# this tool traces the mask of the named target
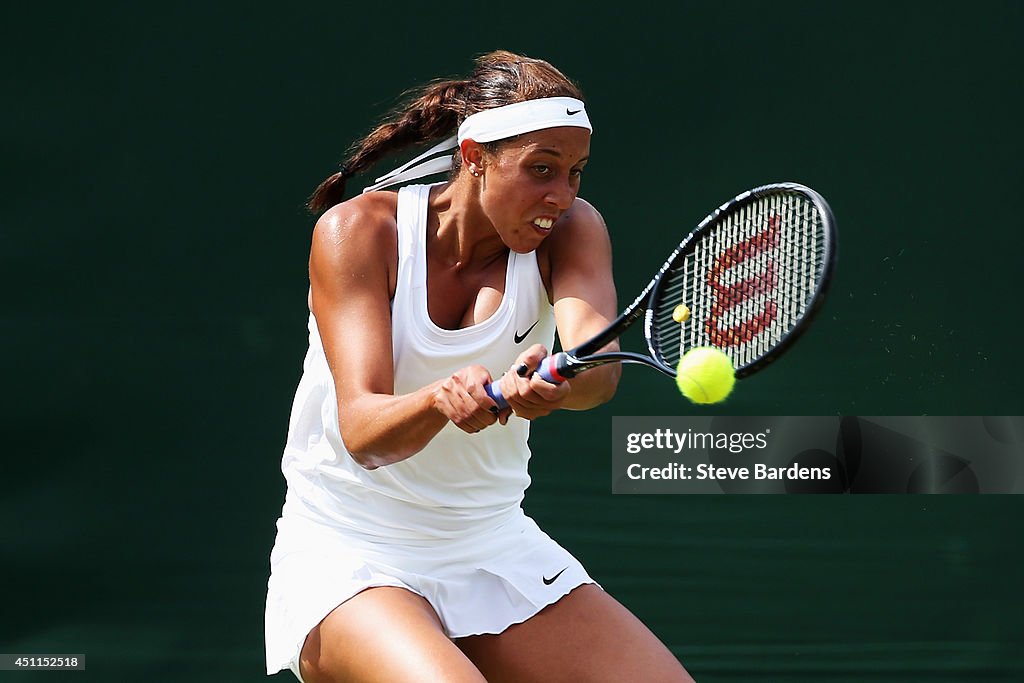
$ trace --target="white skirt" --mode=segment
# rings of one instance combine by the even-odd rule
[[[277,525],[278,533],[272,553],[265,622],[267,675],[288,668],[298,676],[298,658],[308,633],[339,605],[366,588],[381,586],[402,586],[430,602],[449,638],[499,633],[514,624],[523,622],[582,584],[595,583],[576,559],[554,541],[517,507],[498,526],[454,539],[384,541],[363,536],[300,514],[305,508],[287,502]]]

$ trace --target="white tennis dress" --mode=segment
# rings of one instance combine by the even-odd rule
[[[362,469],[348,454],[339,431],[335,390],[314,317],[309,315],[309,347],[293,405],[282,467],[288,488],[272,555],[266,611],[266,650],[268,675],[288,667],[298,676],[298,655],[309,631],[342,602],[371,586],[401,586],[429,600],[450,638],[501,631],[527,619],[580,584],[593,582],[579,562],[542,532],[520,507],[530,479],[527,470],[529,421],[516,417],[469,436],[449,422],[421,452],[403,461],[373,470]],[[399,190],[397,216],[399,254],[396,292],[392,304],[392,332],[396,395],[411,392],[471,364],[482,364],[496,377],[508,369],[523,350],[538,342],[550,349],[554,339],[554,319],[534,253],[509,255],[503,299],[496,313],[481,323],[459,330],[440,329],[428,317],[426,294],[426,228],[430,185],[413,185]]]

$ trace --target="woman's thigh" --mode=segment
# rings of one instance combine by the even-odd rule
[[[613,598],[596,585],[585,583],[523,623],[511,626],[500,634],[473,636],[457,640],[457,644],[491,683],[560,683],[620,683],[624,681],[643,681],[647,683],[694,683],[692,679],[675,657],[644,624]]]
[[[387,586],[366,589],[337,607],[307,636],[300,657],[300,672],[305,683],[343,682],[348,683],[410,681],[457,683],[485,683],[483,676],[446,635],[434,610],[425,599],[406,589]]]

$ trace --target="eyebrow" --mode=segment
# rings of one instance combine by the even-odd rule
[[[530,151],[530,153],[546,153],[559,158],[563,158],[563,154],[559,150],[555,148],[551,148],[541,147]],[[581,157],[577,163],[585,162],[589,160],[589,155]]]

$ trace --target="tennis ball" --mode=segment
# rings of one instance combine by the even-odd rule
[[[693,402],[700,404],[711,404],[723,401],[730,393],[735,383],[735,373],[731,358],[716,347],[696,347],[684,354],[677,367],[676,383],[681,393]]]
[[[690,318],[690,311],[688,307],[682,304],[675,306],[672,317],[675,322],[682,323]]]

